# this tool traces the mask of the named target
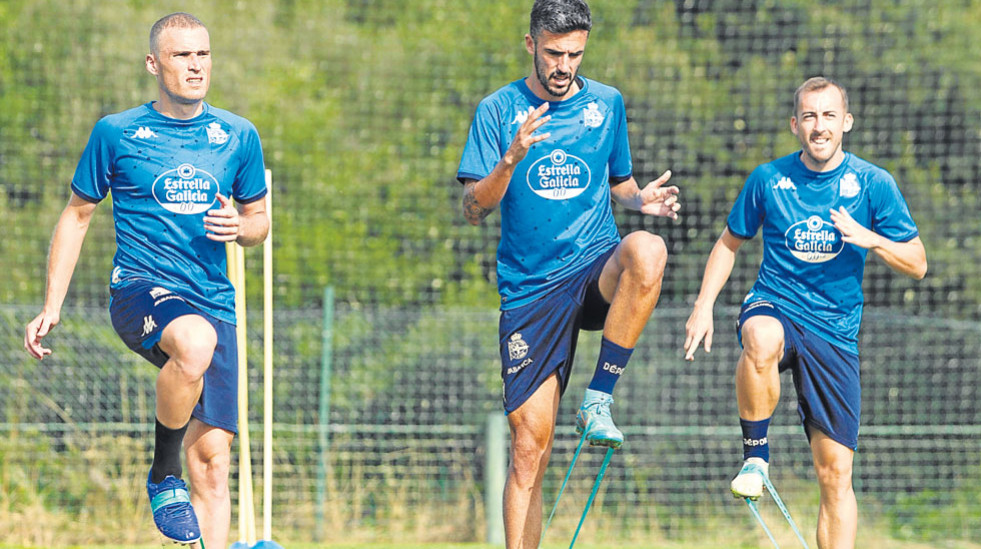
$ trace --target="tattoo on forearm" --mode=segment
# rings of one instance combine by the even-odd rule
[[[470,183],[465,188],[463,198],[463,208],[466,219],[475,225],[488,216],[494,210],[480,206],[474,195],[474,191],[475,183]]]

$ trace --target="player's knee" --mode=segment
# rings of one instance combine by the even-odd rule
[[[547,462],[549,451],[548,442],[546,438],[529,433],[523,436],[517,434],[512,440],[511,455],[513,471],[519,476],[531,481],[539,477]]]
[[[851,490],[852,482],[852,469],[851,464],[845,460],[832,460],[822,463],[815,463],[815,470],[816,474],[822,493],[827,497],[835,497],[839,495],[847,493]]]
[[[217,345],[217,334],[213,326],[207,321],[200,317],[182,317],[185,321],[166,334],[169,348],[163,350],[168,351],[175,366],[182,374],[190,380],[200,379],[211,364],[214,352]]]
[[[747,320],[741,330],[741,336],[744,354],[747,360],[760,368],[766,368],[778,361],[783,351],[784,339],[783,329],[780,321],[772,317],[758,316]]]
[[[188,453],[187,463],[193,486],[200,495],[208,497],[221,497],[228,492],[228,481],[231,461],[229,452]]]
[[[624,240],[621,252],[622,261],[639,283],[652,288],[659,283],[663,275],[667,260],[667,248],[664,240],[660,236],[643,231],[639,231],[630,234]]]

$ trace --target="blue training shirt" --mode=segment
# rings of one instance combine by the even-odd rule
[[[114,259],[110,286],[117,289],[134,280],[147,280],[178,293],[196,307],[225,322],[235,324],[234,291],[227,277],[225,243],[207,239],[203,219],[207,211],[221,207],[215,194],[233,197],[237,203],[249,203],[263,198],[267,192],[261,143],[255,127],[246,119],[206,104],[201,114],[189,120],[173,119],[158,113],[150,103],[102,118],[95,126],[77,167],[71,186],[74,193],[89,201],[100,202],[111,192],[117,248]]]
[[[620,241],[611,207],[610,182],[622,182],[633,176],[623,98],[617,89],[579,76],[580,91],[564,101],[550,102],[546,115],[552,117],[535,133],[551,133],[550,137],[532,146],[525,157],[516,167],[501,205],[501,238],[497,252],[497,271],[502,310],[512,309],[533,301],[597,259],[601,254]],[[489,175],[508,149],[519,127],[527,118],[529,110],[540,106],[544,101],[536,96],[522,79],[511,83],[482,100],[476,111],[457,175],[459,181],[480,180]]]
[[[830,343],[857,354],[857,342],[863,307],[862,279],[868,250],[842,241],[842,236],[830,220],[830,211],[843,206],[858,223],[893,241],[906,242],[918,236],[918,230],[895,180],[888,172],[848,152],[840,166],[830,172],[813,172],[802,163],[799,151],[758,167],[752,172],[737,199],[727,220],[729,232],[738,237],[749,240],[762,228],[763,258],[757,280],[744,303],[766,300],[775,303],[784,314]]]

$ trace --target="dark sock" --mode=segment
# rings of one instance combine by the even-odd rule
[[[182,470],[180,453],[184,436],[187,429],[187,424],[178,429],[168,429],[156,419],[155,434],[155,443],[153,460],[151,468],[151,481],[155,484],[159,483],[168,475],[180,478]]]
[[[758,457],[769,463],[769,450],[767,434],[770,418],[758,421],[750,421],[739,418],[743,436],[743,460],[747,459],[751,457]]]
[[[612,394],[616,383],[619,379],[634,349],[623,348],[603,337],[599,357],[593,378],[587,388],[605,393]]]

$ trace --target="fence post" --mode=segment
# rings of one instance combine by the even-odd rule
[[[507,423],[504,413],[493,413],[487,416],[485,439],[485,467],[484,472],[485,486],[484,500],[486,528],[487,532],[486,543],[499,545],[504,543],[503,502],[503,494],[507,464]]]
[[[323,308],[322,341],[322,351],[318,419],[318,444],[319,456],[315,506],[316,512],[315,539],[322,542],[325,538],[325,506],[328,462],[329,426],[329,414],[330,380],[332,368],[333,349],[334,297],[334,290],[332,286],[327,286],[324,291]]]

